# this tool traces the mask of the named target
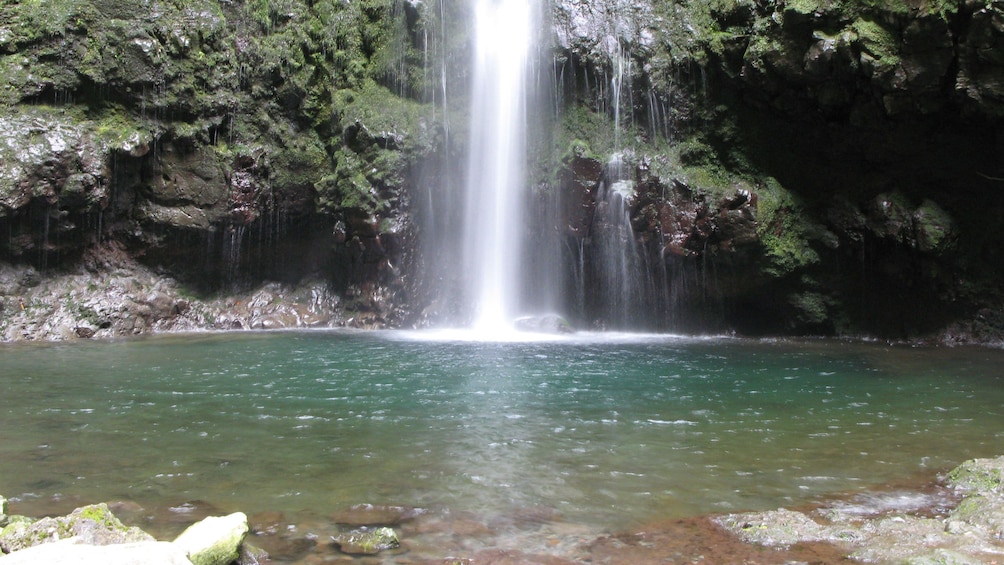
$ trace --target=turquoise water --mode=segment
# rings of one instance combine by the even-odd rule
[[[498,515],[540,505],[558,510],[566,521],[614,530],[652,519],[798,504],[919,474],[933,475],[966,459],[1004,454],[1004,351],[978,348],[934,349],[834,341],[777,342],[656,336],[590,335],[536,342],[481,343],[453,340],[447,335],[400,332],[288,332],[185,335],[105,342],[0,347],[0,493],[16,501],[68,496],[85,501],[132,500],[144,506],[165,507],[203,499],[223,509],[253,512],[270,509],[318,516],[360,502],[399,504]]]

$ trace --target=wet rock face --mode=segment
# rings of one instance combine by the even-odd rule
[[[328,276],[340,294],[352,287],[367,295],[358,305],[379,324],[400,322],[405,312],[400,271],[407,263],[409,221],[405,193],[406,167],[438,142],[417,130],[424,106],[395,92],[425,92],[426,84],[388,85],[409,79],[404,68],[422,63],[402,53],[399,66],[382,56],[399,34],[422,38],[427,17],[421,4],[410,5],[402,23],[384,0],[343,3],[289,3],[281,10],[203,0],[165,3],[153,11],[139,1],[80,0],[57,5],[11,4],[0,22],[0,73],[5,85],[0,102],[0,230],[0,260],[29,264],[47,274],[53,267],[73,271],[91,246],[113,240],[142,262],[201,291],[244,289],[271,279],[291,283],[306,277]],[[333,198],[328,189],[340,182],[340,187],[360,190]],[[429,132],[439,131],[434,119],[422,119]],[[365,218],[372,227],[363,229],[357,219]],[[341,239],[336,226],[349,226]]]
[[[746,46],[738,76],[755,89],[749,93],[779,111],[794,112],[821,110],[831,115],[850,116],[862,124],[872,112],[890,116],[915,113],[930,114],[959,104],[989,116],[1000,116],[1002,108],[998,84],[1002,70],[994,54],[999,47],[990,37],[996,33],[994,23],[1000,16],[1000,7],[994,4],[909,7],[872,10],[861,7],[837,7],[811,2],[787,5],[766,4],[756,13],[757,33]]]
[[[1004,211],[999,189],[1002,109],[1004,5],[997,2],[832,3],[834,2],[738,2],[677,4],[604,2],[557,2],[553,9],[561,69],[560,90],[569,104],[590,116],[606,115],[611,126],[618,111],[622,145],[652,165],[651,179],[637,173],[631,214],[635,237],[646,247],[652,271],[685,269],[713,283],[725,326],[751,333],[865,333],[904,338],[935,335],[955,318],[980,310],[980,320],[951,330],[958,339],[994,331],[1001,278],[1000,222],[987,219]],[[561,173],[570,237],[583,232],[575,213],[590,212],[590,184],[571,167]],[[600,162],[619,151],[578,118],[565,118],[569,136],[593,147]],[[612,95],[614,81],[622,81],[627,94]],[[687,289],[660,280],[674,295]],[[861,264],[867,265],[859,278],[846,274]],[[921,315],[911,304],[928,304]],[[709,280],[704,267],[717,265]],[[657,146],[667,138],[671,149]]]
[[[596,206],[596,199],[599,186],[603,179],[603,168],[601,163],[595,159],[576,156],[568,162],[562,170],[560,183],[561,201],[561,216],[558,225],[571,236],[579,238],[589,237],[589,232]]]
[[[106,163],[108,154],[116,148],[97,135],[94,124],[59,111],[48,109],[16,108],[0,114],[0,194],[0,222],[9,225],[10,237],[0,244],[9,256],[32,258],[82,247],[88,244],[86,224],[108,206],[110,175]]]

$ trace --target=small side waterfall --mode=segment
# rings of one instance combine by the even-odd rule
[[[471,105],[470,141],[466,186],[466,209],[464,229],[464,284],[468,311],[473,313],[472,325],[477,331],[490,332],[509,329],[520,308],[521,264],[527,189],[526,166],[526,125],[527,121],[529,60],[535,33],[533,0],[477,0],[475,11],[475,34],[476,42]]]

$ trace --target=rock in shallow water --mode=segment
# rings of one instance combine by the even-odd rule
[[[191,526],[174,540],[174,544],[184,550],[194,565],[226,565],[239,558],[239,549],[249,529],[247,517],[243,512],[237,512],[223,517],[209,517]]]
[[[560,333],[573,333],[574,331],[570,323],[562,316],[555,314],[547,314],[543,315],[522,317],[514,321],[514,328],[520,331],[557,334]]]
[[[398,548],[400,544],[397,534],[392,528],[383,527],[370,530],[365,527],[332,537],[332,541],[337,545],[342,552],[352,554],[372,555],[386,550]]]

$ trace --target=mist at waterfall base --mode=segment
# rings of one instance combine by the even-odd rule
[[[426,332],[325,331],[161,336],[134,340],[3,347],[0,358],[4,403],[0,418],[0,489],[17,512],[64,512],[87,502],[126,500],[144,507],[143,515],[166,515],[190,501],[203,501],[225,511],[282,511],[301,535],[337,531],[324,517],[356,503],[420,506],[432,517],[449,515],[492,525],[496,538],[463,537],[468,551],[478,543],[545,552],[539,521],[525,524],[513,519],[531,508],[548,510],[546,532],[577,536],[600,535],[657,519],[805,504],[834,494],[865,489],[917,475],[926,480],[968,458],[999,455],[1004,398],[1002,350],[921,348],[835,342],[784,342],[628,336],[582,336],[535,342],[459,342],[426,339]],[[142,525],[156,532],[174,525],[179,516]]]

